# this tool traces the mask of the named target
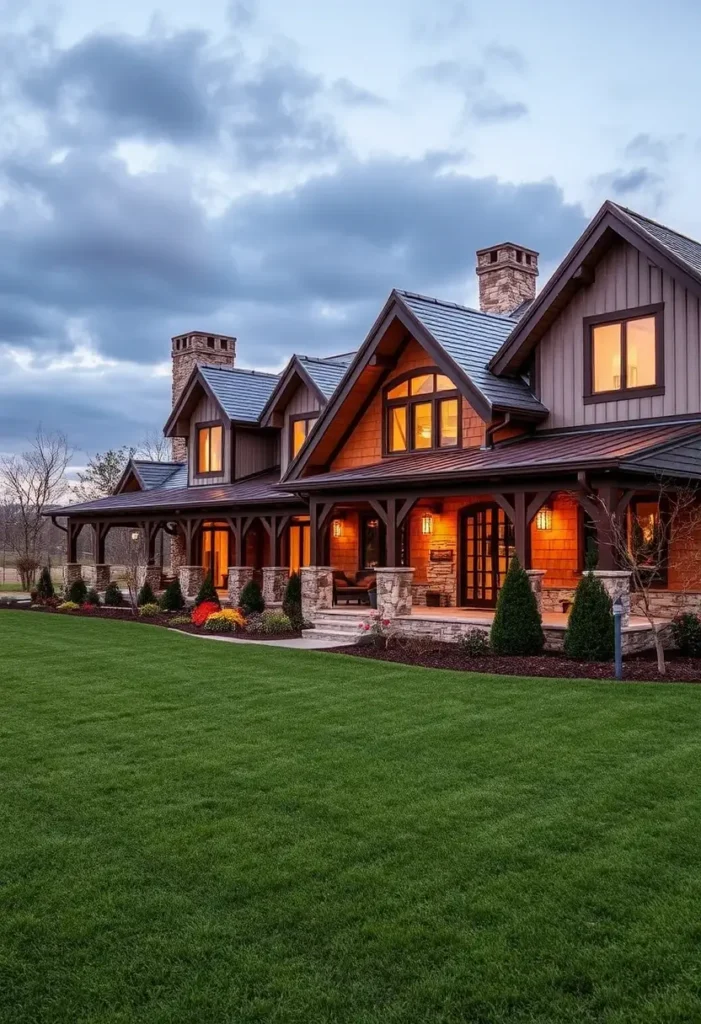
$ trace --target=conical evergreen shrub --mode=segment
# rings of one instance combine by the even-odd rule
[[[242,588],[239,603],[244,615],[249,615],[253,613],[262,613],[265,609],[265,603],[260,586],[257,581],[252,579]]]
[[[90,588],[87,592],[86,599],[86,603],[93,606],[98,607],[100,606],[100,600],[98,592],[95,588]]]
[[[157,603],[155,595],[151,586],[147,580],[140,589],[137,596],[137,606],[140,607],[144,605]]]
[[[37,596],[38,600],[43,601],[54,597],[55,593],[50,571],[48,566],[42,569],[37,586]]]
[[[196,607],[205,602],[213,602],[220,607],[220,600],[213,582],[211,573],[206,575],[204,580],[197,595],[195,602]]]
[[[515,554],[510,563],[506,577],[498,598],[496,610],[490,633],[490,646],[495,654],[518,656],[536,655],[542,652],[544,641],[541,619],[535,596],[531,588],[527,574],[520,564],[518,557]]]
[[[166,611],[179,611],[185,607],[185,601],[180,584],[177,578],[167,586],[161,599],[161,608]]]
[[[564,640],[564,652],[566,656],[577,660],[608,661],[614,657],[614,621],[611,599],[599,579],[589,570],[583,574],[577,586]]]
[[[297,630],[302,628],[303,624],[302,605],[301,582],[300,576],[297,572],[293,572],[290,576],[287,584],[283,600],[283,612],[290,619],[293,629]]]
[[[74,581],[69,588],[66,597],[67,600],[81,606],[86,601],[88,589],[84,580],[81,578]]]
[[[104,604],[109,607],[121,607],[124,603],[124,598],[121,590],[117,582],[113,580],[108,585],[105,591]]]

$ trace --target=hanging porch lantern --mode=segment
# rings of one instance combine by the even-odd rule
[[[552,531],[553,512],[552,507],[548,502],[540,508],[536,514],[536,528],[540,531]]]

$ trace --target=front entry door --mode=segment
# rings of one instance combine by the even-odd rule
[[[204,522],[202,530],[202,566],[205,572],[211,575],[214,585],[218,589],[226,589],[228,578],[229,550],[229,529],[226,524],[217,522]]]
[[[494,607],[514,550],[513,526],[502,508],[495,503],[489,503],[465,509],[462,516],[463,569],[462,604],[474,607]]]

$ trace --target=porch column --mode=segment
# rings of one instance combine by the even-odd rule
[[[542,598],[543,580],[546,574],[546,570],[538,569],[528,569],[526,571],[532,591],[535,597],[539,614],[542,614]]]
[[[412,584],[414,572],[414,568],[392,567],[383,568],[379,567],[375,569],[377,584],[377,608],[380,619],[391,619],[398,616],[411,614],[412,606]]]
[[[204,581],[204,570],[202,566],[185,565],[180,567],[178,571],[179,580],[183,596],[192,598],[196,597],[198,592]]]
[[[230,566],[228,569],[228,592],[231,605],[235,608],[239,606],[241,593],[245,586],[253,579],[254,571],[253,567],[241,566]]]
[[[630,580],[632,575],[630,571],[597,569],[593,571],[593,576],[600,580],[604,588],[610,597],[612,602],[619,600],[623,607],[621,622],[622,626],[628,625],[630,618]]]
[[[137,584],[141,589],[147,582],[154,591],[161,589],[161,584],[162,572],[161,567],[151,564],[137,566]]]
[[[75,562],[67,562],[63,567],[63,583],[66,590],[75,582],[83,578],[82,575],[82,564]]]
[[[302,611],[305,619],[314,621],[316,612],[324,609],[331,608],[333,600],[333,571],[331,567],[315,566],[307,566],[300,569],[302,598]]]
[[[266,606],[273,604],[281,604],[283,600],[286,588],[289,578],[289,569],[285,567],[273,566],[267,566],[262,569],[263,582],[262,591]]]
[[[104,591],[108,587],[111,580],[111,564],[102,563],[95,566],[95,588],[99,591]]]

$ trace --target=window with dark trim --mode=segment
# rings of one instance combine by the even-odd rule
[[[453,382],[433,366],[411,372],[395,379],[385,386],[383,394],[384,405],[383,452],[390,455],[414,451],[421,451],[457,447],[461,445],[461,403],[458,391]]]
[[[197,475],[218,474],[222,472],[223,466],[223,426],[219,423],[203,424],[197,426]]]
[[[668,507],[655,496],[639,496],[630,501],[628,519],[628,544],[631,558],[639,576],[647,576],[651,585],[663,587],[667,586],[668,566]]]
[[[584,318],[584,368],[585,404],[626,399],[636,397],[660,395],[664,393],[663,303]]]
[[[318,418],[318,412],[311,414],[306,414],[291,416],[289,423],[290,453],[290,459],[295,458],[304,444],[311,430]]]

